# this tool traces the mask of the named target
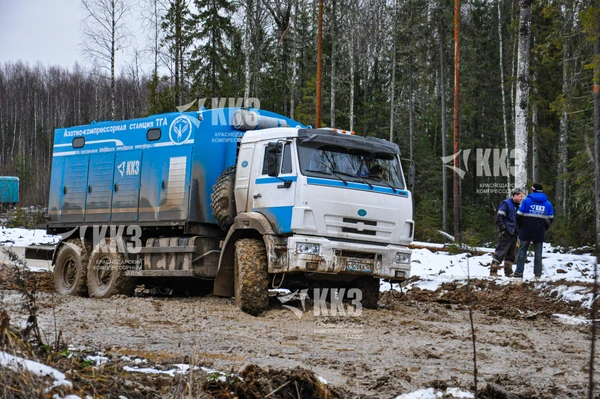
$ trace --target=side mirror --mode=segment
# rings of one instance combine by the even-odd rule
[[[277,142],[269,142],[267,148],[267,174],[272,177],[276,177],[279,175],[281,154],[281,150],[282,146]]]
[[[411,188],[412,189],[414,187],[416,170],[415,171],[415,167],[413,163],[411,163],[409,167],[408,174],[408,184]]]

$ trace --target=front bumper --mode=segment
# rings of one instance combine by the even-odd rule
[[[321,237],[295,235],[287,239],[287,259],[283,262],[269,262],[269,273],[302,272],[332,274],[370,275],[375,277],[399,281],[407,279],[410,275],[410,267],[411,251],[407,246],[391,245],[378,245],[331,240]],[[297,248],[298,244],[317,244],[319,248],[318,253],[311,254],[305,253],[298,253]]]

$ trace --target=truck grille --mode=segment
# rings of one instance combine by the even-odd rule
[[[357,237],[363,236],[375,237],[387,239],[391,238],[391,236],[395,223],[386,221],[368,220],[345,217],[334,215],[325,215],[324,219],[328,233],[334,236],[343,233]]]

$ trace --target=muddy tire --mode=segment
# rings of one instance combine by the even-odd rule
[[[117,294],[132,295],[136,286],[136,282],[135,278],[125,275],[125,263],[123,255],[118,252],[118,245],[107,238],[96,246],[91,254],[88,266],[87,277],[88,292],[90,297],[97,298],[107,298]]]
[[[235,244],[234,286],[236,303],[240,307],[242,311],[255,316],[267,309],[269,302],[268,290],[269,284],[269,278],[267,268],[267,262],[265,245],[260,239],[240,239]]]
[[[236,215],[236,210],[234,194],[235,177],[236,171],[236,166],[231,166],[224,170],[213,187],[213,191],[211,194],[211,206],[212,212],[217,224],[225,231],[228,231],[231,226]]]
[[[368,276],[364,277],[360,277],[356,282],[355,287],[362,290],[362,301],[361,301],[363,308],[372,309],[377,309],[380,296],[380,278],[375,278]]]
[[[55,290],[58,293],[64,295],[83,296],[87,296],[87,282],[86,278],[89,256],[89,245],[83,244],[81,240],[70,240],[63,243],[57,255],[53,273]]]

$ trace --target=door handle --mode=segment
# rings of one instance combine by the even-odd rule
[[[259,193],[256,194],[252,196],[254,197],[252,198],[256,199],[260,198],[263,196]]]

